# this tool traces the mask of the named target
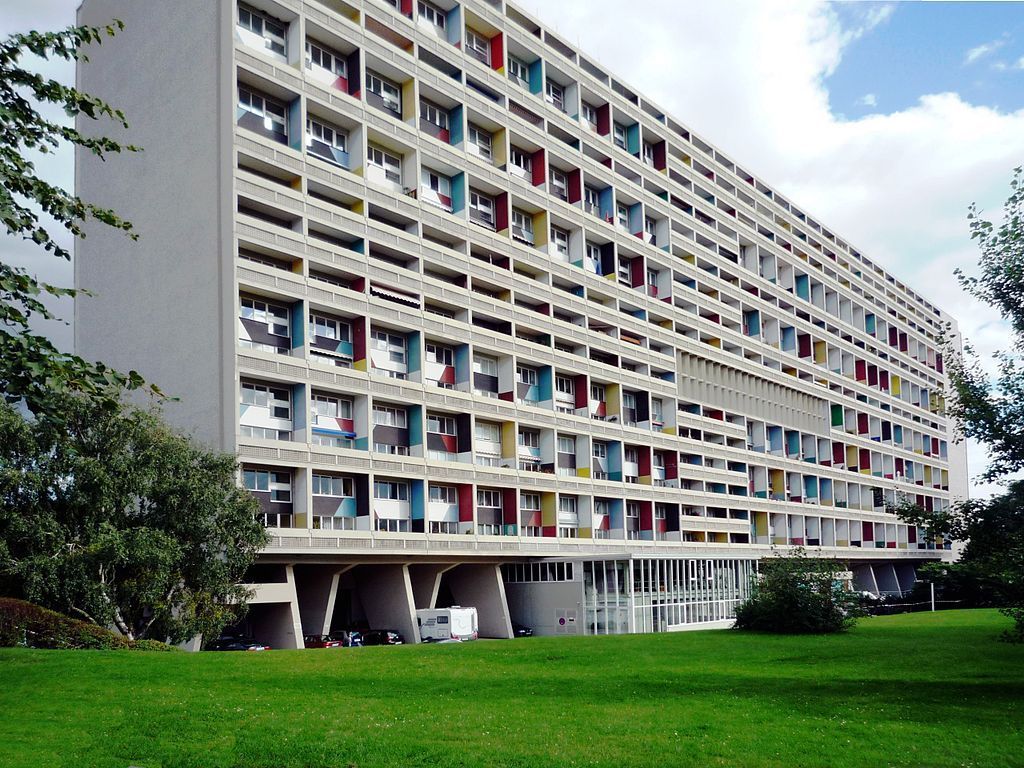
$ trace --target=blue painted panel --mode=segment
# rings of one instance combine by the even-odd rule
[[[797,274],[795,277],[795,287],[797,297],[810,301],[810,297],[809,276],[804,274]]]
[[[451,195],[453,212],[458,212],[464,210],[466,203],[466,178],[465,173],[460,172],[451,178]]]
[[[305,384],[295,384],[292,388],[292,410],[293,428],[297,430],[307,427],[308,407]]]
[[[643,231],[643,207],[641,203],[636,203],[629,207],[629,229],[630,233],[639,233]]]
[[[461,5],[457,4],[446,14],[446,22],[445,26],[447,41],[454,45],[460,43],[460,34],[462,29],[461,14]]]
[[[638,123],[635,123],[626,127],[626,145],[627,151],[631,154],[639,156],[640,150],[640,127]]]
[[[418,479],[413,479],[410,484],[411,518],[417,520],[425,519],[426,502],[425,481]]]
[[[423,445],[423,419],[422,406],[417,404],[407,406],[407,418],[409,437],[409,447]]]
[[[471,377],[471,358],[469,345],[463,345],[455,346],[455,358],[456,382],[461,383],[468,382]]]
[[[537,399],[540,401],[545,401],[553,399],[553,370],[546,366],[541,368],[538,373],[538,392]]]
[[[622,530],[624,527],[624,501],[621,499],[612,499],[609,503],[609,528],[612,530]]]
[[[758,310],[750,310],[745,312],[743,317],[744,321],[746,335],[751,336],[756,336],[760,334],[761,327],[760,318],[760,314]]]
[[[599,191],[599,209],[601,217],[606,221],[614,219],[614,201],[613,188],[610,186]]]
[[[449,112],[449,143],[454,146],[457,146],[463,142],[464,138],[464,134],[463,125],[464,121],[463,116],[463,105],[458,105]]]
[[[422,353],[420,339],[421,335],[419,331],[414,331],[407,334],[406,339],[408,367],[408,373],[411,374],[420,371],[422,366]]]
[[[609,479],[615,481],[622,481],[623,477],[622,466],[622,461],[623,447],[621,442],[616,441],[608,443],[607,456],[607,462]]]
[[[307,320],[304,303],[301,299],[290,306],[290,324],[292,348],[297,348],[303,346]]]

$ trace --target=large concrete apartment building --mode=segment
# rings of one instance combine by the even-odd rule
[[[920,562],[942,556],[945,547],[886,511],[901,496],[938,509],[966,491],[966,461],[943,412],[940,331],[952,319],[806,211],[516,6],[503,0],[178,0],[168,3],[84,0],[81,23],[126,22],[125,32],[90,51],[78,84],[125,110],[132,127],[124,136],[145,152],[101,162],[86,153],[77,157],[77,191],[134,221],[140,241],[95,226],[77,249],[76,282],[97,294],[76,304],[77,351],[123,368],[133,367],[180,399],[165,406],[170,420],[209,445],[239,455],[240,481],[259,499],[272,541],[253,570],[252,631],[275,646],[302,646],[302,636],[360,622],[417,636],[415,609],[455,603],[479,607],[482,634],[507,638],[514,620],[547,634],[638,632],[721,625],[745,593],[758,559],[793,546],[846,561],[858,587],[882,594],[906,591]]]

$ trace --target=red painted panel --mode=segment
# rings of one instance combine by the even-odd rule
[[[513,488],[504,488],[502,491],[502,512],[504,525],[518,525],[518,507],[516,490]]]
[[[858,453],[858,464],[861,469],[870,469],[870,450],[861,448]]]
[[[843,443],[837,442],[833,442],[832,447],[832,461],[836,464],[845,464],[845,447]]]
[[[545,183],[546,174],[545,151],[543,148],[536,151],[532,156],[531,170],[532,176],[531,182],[535,186],[539,186]]]
[[[650,501],[640,501],[640,514],[639,518],[640,528],[643,531],[649,531],[653,530],[653,503]]]
[[[597,108],[597,121],[598,133],[601,135],[608,135],[611,130],[611,121],[610,104],[607,103]]]
[[[867,414],[861,413],[857,413],[857,422],[858,434],[867,434],[869,430],[869,418]]]
[[[474,518],[474,512],[475,492],[472,484],[459,484],[457,487],[459,514],[459,522],[472,522]]]
[[[498,232],[509,228],[509,198],[507,192],[503,192],[495,197],[495,227]]]
[[[574,406],[577,408],[583,408],[588,406],[589,396],[589,388],[587,374],[579,374],[574,377]]]
[[[810,357],[811,355],[812,340],[809,334],[798,334],[798,354],[800,358]]]
[[[661,141],[654,145],[654,165],[657,170],[664,170],[667,166],[667,160],[666,141]]]
[[[905,332],[899,332],[899,350],[902,352],[907,352],[909,348],[909,343],[908,334]]]
[[[353,328],[353,357],[355,361],[366,360],[366,317],[358,317],[353,320],[352,326]]]
[[[505,66],[503,34],[500,32],[490,39],[491,61],[491,67],[496,70]]]
[[[631,286],[633,287],[644,286],[646,278],[644,259],[637,257],[639,258],[634,258],[630,265],[631,271]]]
[[[909,526],[908,529],[908,542],[912,544],[917,542],[917,531],[916,526]]]
[[[664,451],[665,463],[665,476],[666,480],[674,479],[678,479],[678,454],[674,451]]]
[[[873,387],[878,385],[878,369],[876,365],[869,365],[867,368],[867,379],[869,386],[873,386]]]
[[[582,174],[579,168],[572,170],[568,175],[568,203],[574,203],[579,202],[582,198]]]
[[[874,532],[873,523],[869,522],[862,522],[862,539],[865,541],[874,541]]]
[[[857,359],[855,362],[855,379],[860,382],[865,381],[867,377],[867,363],[863,360]]]
[[[639,455],[638,456],[638,471],[640,476],[650,476],[652,471],[651,450],[649,446],[638,446]]]
[[[880,370],[878,376],[879,374],[879,386],[882,391],[889,392],[889,373],[884,370]]]

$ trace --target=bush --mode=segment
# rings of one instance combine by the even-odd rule
[[[750,597],[736,609],[735,628],[786,634],[819,634],[845,631],[854,625],[862,614],[857,595],[846,590],[835,574],[845,569],[836,561],[809,558],[803,550],[798,549],[790,557],[779,557],[762,561],[760,565],[760,578],[752,585]]]
[[[22,600],[0,597],[0,647],[28,646],[33,648],[56,649],[84,649],[107,650],[134,648],[140,650],[171,650],[170,646],[154,640],[141,640],[133,643],[123,636],[97,625],[71,618]]]

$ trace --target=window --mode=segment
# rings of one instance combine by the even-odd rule
[[[405,456],[409,455],[409,450],[407,446],[387,443],[378,443],[374,442],[374,452],[380,454]]]
[[[649,143],[644,143],[642,150],[642,159],[645,164],[654,167],[654,145]]]
[[[382,169],[386,180],[395,184],[402,184],[401,162],[400,158],[376,146],[368,145],[367,158],[368,165]]]
[[[576,450],[576,441],[574,437],[568,436],[558,436],[558,452],[575,456]]]
[[[429,501],[432,503],[438,503],[452,505],[457,503],[457,490],[454,486],[438,485],[431,484],[429,488]]]
[[[239,339],[239,345],[246,348],[283,354],[289,354],[290,346],[285,340],[290,340],[290,313],[287,307],[276,305],[257,299],[245,297],[240,297],[240,320],[248,320],[264,326],[268,334],[278,337],[285,343],[279,344],[258,342],[244,337]]]
[[[470,199],[470,215],[472,220],[485,225],[491,228],[495,226],[494,213],[494,201],[490,197],[471,190],[469,195]]]
[[[629,227],[629,210],[627,206],[623,204],[618,204],[616,207],[616,222],[617,226],[628,231]]]
[[[517,381],[522,384],[528,386],[536,386],[538,379],[537,369],[519,365],[516,367]]]
[[[550,190],[553,195],[564,201],[568,201],[568,182],[566,174],[556,168],[550,168]]]
[[[434,26],[441,31],[445,30],[446,18],[444,11],[429,3],[423,0],[419,0],[418,5],[418,12],[419,18]]]
[[[664,424],[663,408],[663,401],[659,398],[651,398],[651,419],[656,425],[661,426]]]
[[[492,139],[491,134],[479,127],[470,123],[467,130],[468,142],[468,147],[470,151],[489,161],[492,159]]]
[[[626,128],[622,125],[618,123],[613,123],[613,143],[617,146],[623,149],[626,149]]]
[[[272,502],[290,503],[291,499],[290,490],[290,473],[282,471],[243,469],[243,487],[252,492],[270,493]]]
[[[626,463],[637,464],[639,460],[639,453],[636,447],[627,446],[624,450],[624,460]]]
[[[264,130],[270,131],[281,136],[287,137],[288,133],[286,116],[287,112],[286,107],[280,103],[240,86],[238,90],[238,105],[240,109],[262,118]]]
[[[367,90],[377,96],[383,101],[385,108],[397,114],[401,113],[401,93],[398,85],[368,70],[366,75],[367,85]]]
[[[325,338],[340,341],[350,341],[350,326],[345,322],[314,313],[310,313],[310,334],[315,337]]]
[[[455,418],[436,414],[428,414],[427,419],[427,433],[440,434],[452,436],[456,435],[456,423]]]
[[[540,495],[532,493],[520,493],[520,510],[528,512],[540,511],[541,505]]]
[[[286,25],[282,22],[247,6],[239,5],[238,13],[239,15],[238,26],[262,38],[267,49],[282,56],[286,55]]]
[[[271,418],[287,420],[291,418],[290,401],[290,395],[288,389],[275,387],[243,381],[241,385],[241,404],[268,409]]]
[[[353,482],[351,478],[340,477],[314,473],[312,476],[312,494],[316,496],[344,497],[349,498],[353,497]]]
[[[477,508],[500,509],[502,505],[501,498],[501,492],[497,490],[477,489]]]
[[[625,514],[627,518],[638,519],[640,511],[639,504],[636,502],[627,502],[626,506],[626,510]]]
[[[482,35],[468,28],[467,27],[465,38],[465,48],[466,52],[485,64],[490,66],[490,40]]]
[[[518,209],[512,208],[512,233],[513,237],[530,244],[534,242],[533,220],[531,215]]]
[[[619,282],[628,285],[632,285],[632,259],[620,255],[617,270],[617,275]]]
[[[559,496],[558,503],[558,510],[561,515],[577,515],[577,501],[576,497],[570,496]]]
[[[400,408],[375,405],[373,411],[374,425],[387,426],[399,428],[406,428],[407,424],[407,414],[405,408]]]
[[[350,399],[318,394],[314,394],[311,399],[311,407],[314,425],[318,423],[321,417],[327,419],[352,419],[352,403]]]
[[[600,273],[601,257],[600,245],[588,242],[586,245],[586,266],[588,270],[596,273]]]
[[[586,102],[582,102],[581,115],[590,128],[595,131],[598,129],[598,117],[597,108]]]
[[[556,375],[556,392],[569,395],[571,396],[575,394],[575,381],[571,376]]]
[[[315,151],[314,141],[322,143],[333,149],[343,153],[347,152],[347,132],[330,126],[310,117],[307,121],[307,146]],[[332,156],[327,159],[334,159]]]
[[[319,68],[339,77],[347,77],[347,61],[341,55],[322,47],[307,40],[306,45],[306,69]]]
[[[606,459],[607,455],[608,444],[604,442],[594,441],[592,448],[593,458]]]
[[[407,483],[402,482],[378,480],[374,482],[374,498],[382,500],[407,501],[409,497],[409,487]]]
[[[378,518],[376,521],[376,531],[394,533],[402,533],[409,532],[409,519]]]
[[[554,106],[561,111],[565,112],[565,92],[564,87],[549,78],[546,82],[545,92],[546,96],[546,101]]]
[[[389,361],[393,363],[404,364],[406,360],[405,347],[406,349],[406,341],[404,337],[381,329],[373,329],[371,335],[371,342],[374,349],[388,352]]]
[[[474,355],[473,362],[473,372],[484,375],[497,377],[498,373],[498,364],[497,359],[481,355]]]
[[[449,116],[447,112],[441,108],[422,98],[420,104],[421,118],[443,130],[448,130],[449,126]]]
[[[529,179],[532,175],[532,156],[526,151],[513,146],[510,150],[510,160],[511,166],[517,169],[516,174]]]
[[[511,55],[508,56],[508,75],[510,79],[516,82],[523,88],[529,88],[529,67],[525,62]]]
[[[569,235],[567,231],[555,226],[551,226],[550,231],[550,238],[556,254],[567,258],[569,255]]]
[[[448,366],[454,365],[454,353],[451,348],[439,345],[428,341],[425,345],[425,353],[427,361],[437,364]]]
[[[644,222],[645,239],[650,243],[656,245],[656,223],[654,219],[649,217],[645,217]]]
[[[591,399],[592,400],[600,402],[605,402],[606,398],[606,390],[603,384],[592,383],[590,387]]]
[[[518,433],[518,444],[523,447],[528,448],[539,448],[539,440],[540,434],[538,430],[520,429]]]
[[[501,437],[501,428],[499,424],[486,422],[477,422],[475,426],[475,439],[481,442],[500,443]]]
[[[593,215],[599,216],[600,212],[600,204],[599,200],[600,194],[598,190],[588,186],[584,188],[583,196],[584,200],[584,210]]]
[[[318,530],[355,530],[356,522],[355,518],[344,516],[315,516],[312,517],[313,529]]]

